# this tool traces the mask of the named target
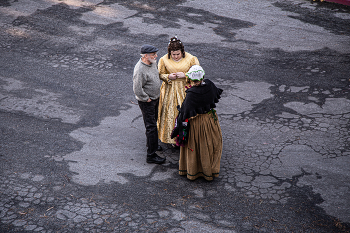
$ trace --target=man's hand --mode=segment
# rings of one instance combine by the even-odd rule
[[[148,102],[149,102],[153,101],[149,98],[147,101]]]

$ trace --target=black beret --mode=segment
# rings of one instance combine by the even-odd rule
[[[146,44],[142,46],[141,49],[141,54],[145,54],[157,52],[159,49],[151,45]]]

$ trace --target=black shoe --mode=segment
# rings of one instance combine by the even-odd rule
[[[163,148],[159,145],[158,144],[157,151],[163,151]],[[147,147],[148,147],[147,143],[146,146]]]
[[[167,160],[164,158],[160,157],[155,153],[151,155],[147,155],[147,159],[146,162],[149,163],[161,164],[165,162]]]

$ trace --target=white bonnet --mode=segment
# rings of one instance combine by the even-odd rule
[[[202,67],[198,65],[193,65],[186,74],[186,75],[190,80],[194,81],[198,81],[202,80],[205,74],[205,73]]]

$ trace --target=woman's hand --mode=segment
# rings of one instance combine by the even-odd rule
[[[186,78],[185,74],[182,72],[177,72],[176,74],[177,78]]]
[[[167,77],[171,80],[175,80],[177,77],[177,73],[173,73],[169,74],[169,77]]]

